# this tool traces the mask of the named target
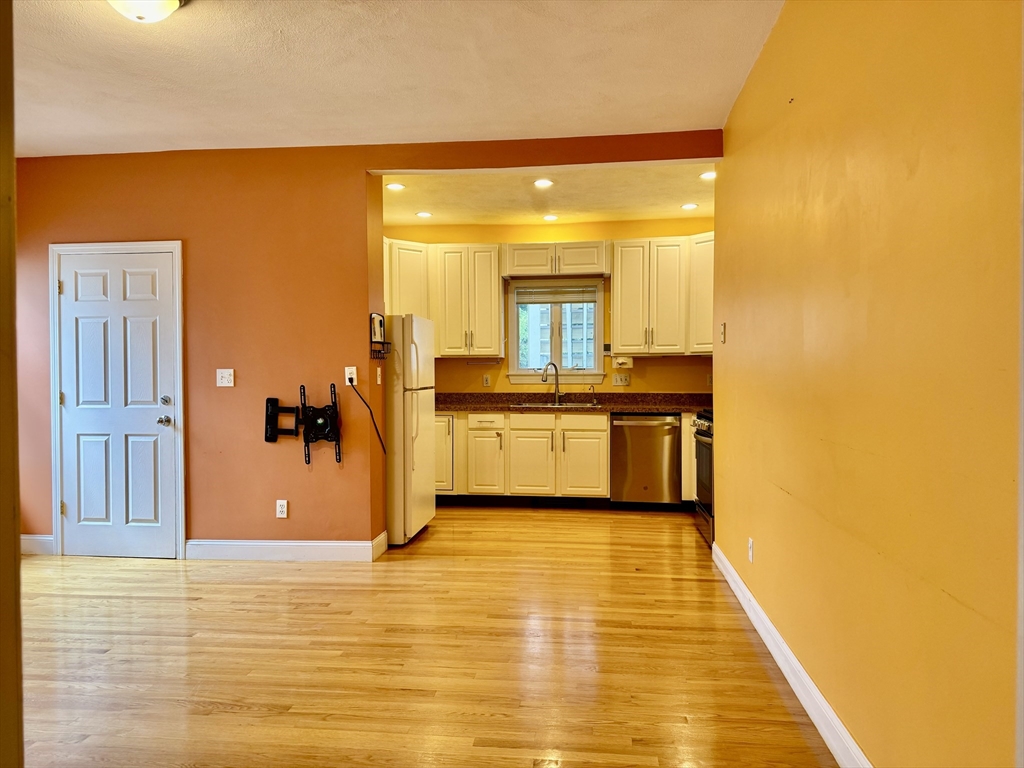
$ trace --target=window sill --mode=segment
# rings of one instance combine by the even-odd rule
[[[559,384],[569,383],[576,384],[598,384],[603,383],[606,374],[602,372],[571,372],[559,373]],[[542,384],[541,373],[532,371],[528,372],[511,372],[507,374],[510,384],[516,385],[521,384]],[[554,374],[549,374],[547,383],[554,385]]]

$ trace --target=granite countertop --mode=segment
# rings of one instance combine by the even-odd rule
[[[566,407],[558,412],[605,412],[672,413],[695,412],[701,409],[712,407],[712,393],[597,393],[598,408],[588,406],[594,397],[589,393],[563,393],[560,400]],[[500,411],[537,413],[537,409],[516,407],[520,403],[553,403],[553,393],[530,392],[526,393],[507,392],[469,393],[452,393],[436,392],[435,397],[435,410],[440,411]]]

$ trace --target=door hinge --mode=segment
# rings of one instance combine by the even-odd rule
[[[65,517],[66,513],[66,506],[65,502],[61,501],[60,502],[60,515]]]
[[[60,406],[64,406],[65,400],[64,394],[61,390],[61,392],[59,392],[58,403]]]
[[[58,280],[57,283],[57,291],[58,295],[62,295],[63,293],[63,284],[62,280]]]

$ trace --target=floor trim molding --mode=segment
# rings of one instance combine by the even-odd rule
[[[54,537],[51,535],[27,534],[21,534],[21,553],[24,555],[50,555],[54,554]]]
[[[341,562],[373,562],[377,538],[373,541],[314,541],[260,540],[205,540],[195,539],[186,541],[185,559],[318,562],[332,561]],[[382,534],[386,548],[386,534]]]
[[[372,560],[375,561],[385,553],[388,548],[387,531],[385,530],[372,540]]]
[[[871,764],[852,736],[841,721],[738,574],[716,543],[712,548],[713,560],[720,570],[801,703],[841,768],[872,768]]]

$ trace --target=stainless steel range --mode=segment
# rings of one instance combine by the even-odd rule
[[[698,412],[693,423],[696,454],[696,521],[703,536],[710,546],[714,540],[714,512],[713,508],[714,490],[713,420],[713,409],[706,409]]]

